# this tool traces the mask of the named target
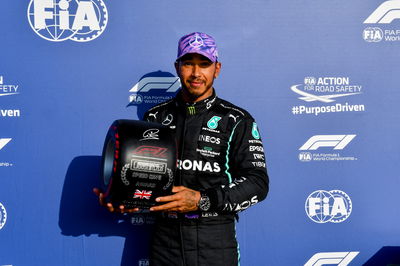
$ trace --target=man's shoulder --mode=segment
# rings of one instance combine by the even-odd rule
[[[176,107],[175,98],[173,98],[171,99],[166,101],[156,105],[157,106],[152,107],[146,111],[143,117],[143,120],[151,122],[157,122],[160,115],[165,112],[169,112],[171,109]]]
[[[253,119],[253,118],[249,112],[243,108],[236,105],[226,100],[219,98],[218,105],[218,106],[221,110],[225,110],[226,113],[227,111],[227,115],[232,115],[240,117],[240,119],[246,118]]]

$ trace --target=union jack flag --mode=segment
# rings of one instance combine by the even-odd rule
[[[137,189],[136,190],[134,194],[134,198],[147,199],[149,200],[152,194],[152,191],[147,191],[145,190],[141,191]]]

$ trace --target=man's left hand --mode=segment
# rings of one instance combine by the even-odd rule
[[[169,196],[159,197],[155,200],[158,202],[168,202],[164,204],[150,208],[150,211],[176,211],[182,213],[199,210],[197,205],[201,197],[200,192],[188,188],[183,186],[174,186],[172,190],[174,194]]]

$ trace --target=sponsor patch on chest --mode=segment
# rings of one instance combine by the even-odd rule
[[[208,162],[197,160],[193,160],[186,159],[182,160],[178,160],[178,168],[182,170],[186,170],[199,171],[206,172],[217,173],[221,171],[221,169],[218,162]]]

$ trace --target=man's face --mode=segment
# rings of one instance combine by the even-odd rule
[[[175,63],[175,67],[182,84],[182,90],[184,99],[195,102],[203,100],[212,95],[213,90],[212,89],[214,79],[219,75],[221,67],[221,63],[218,62],[214,63],[206,57],[199,54],[193,54],[187,54],[181,58]]]

